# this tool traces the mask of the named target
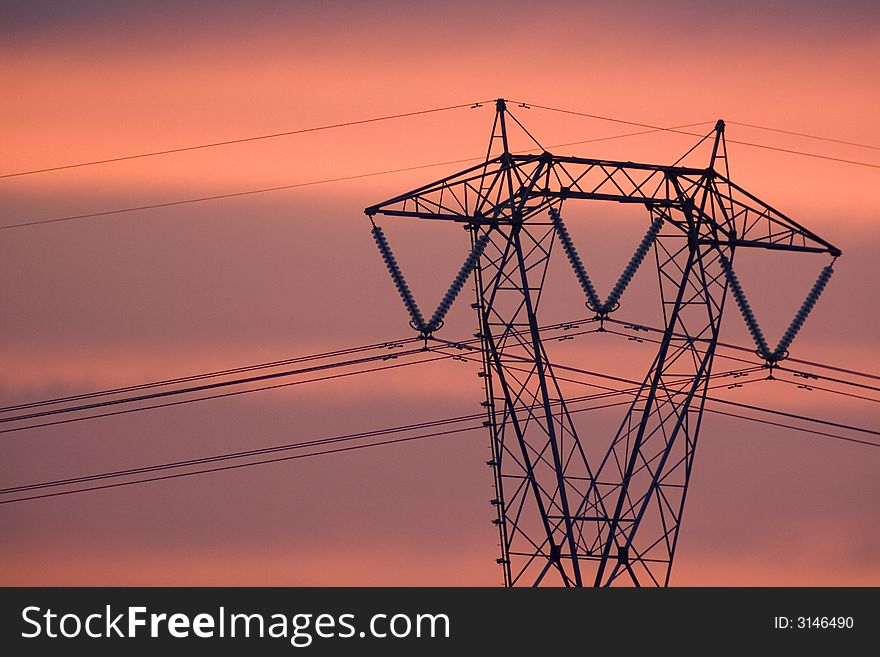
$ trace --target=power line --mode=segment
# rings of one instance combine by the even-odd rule
[[[704,408],[706,412],[712,413],[729,417],[747,420],[771,426],[786,428],[811,434],[873,447],[880,447],[880,443],[840,435],[794,425],[771,421],[766,419],[726,412],[710,408]],[[859,431],[880,435],[877,431],[835,423],[825,420],[803,416],[799,416],[761,407],[746,405],[711,397],[704,396],[704,400],[722,403],[730,403],[754,410],[785,415],[802,420],[831,425],[855,431]],[[555,368],[572,370],[594,376],[613,379],[619,381],[628,381],[621,378],[560,365],[547,363]],[[616,389],[565,377],[557,376],[557,380],[612,391]],[[736,374],[747,374],[763,367],[754,368],[711,374],[706,378],[711,379],[724,377]],[[626,394],[636,396],[641,386],[627,390],[622,390],[617,394]],[[770,379],[755,379],[737,384],[759,383]],[[707,390],[729,387],[725,384],[713,386],[708,386]],[[509,369],[526,373],[531,373],[527,370],[508,366]],[[675,395],[686,394],[679,391],[670,391]],[[469,358],[469,360],[479,363],[479,359]]]
[[[144,406],[140,406],[116,411],[106,412],[40,423],[0,430],[0,434],[13,433],[29,430],[121,415],[144,411],[173,407],[198,402],[231,397],[257,392],[279,389],[304,384],[338,379],[363,374],[372,373],[443,360],[449,358],[454,359],[456,355],[450,355],[364,369],[357,371],[308,379],[286,383],[263,386],[248,389]],[[366,362],[396,358],[401,355],[407,355],[429,351],[424,349],[406,351],[361,360]],[[320,368],[325,369],[351,364],[345,362]],[[4,418],[1,422],[10,422],[27,418]],[[55,414],[84,409],[59,409]],[[182,394],[190,391],[167,391],[169,395]],[[92,407],[101,407],[111,405],[115,402],[92,405]],[[559,327],[552,325],[539,330],[550,330]],[[471,344],[477,341],[472,339],[459,344]],[[235,381],[228,384],[240,384],[242,381]],[[282,373],[278,376],[292,375],[289,373]],[[211,388],[220,386],[212,385]]]
[[[852,375],[875,380],[880,380],[880,375],[861,371],[854,370],[792,357],[788,357],[785,361]],[[605,321],[617,324],[636,331],[642,330],[657,333],[665,333],[665,330],[657,327],[622,320],[611,317],[606,317]],[[729,343],[717,342],[718,346],[730,349],[753,354],[755,353],[754,349]],[[673,333],[673,337],[689,337],[679,333]],[[696,341],[706,341],[700,338],[687,338]]]
[[[880,443],[840,435],[792,425],[776,422],[762,418],[758,418],[739,414],[722,411],[718,409],[708,409],[707,407],[706,411],[712,414],[746,420],[770,426],[791,429],[802,432],[867,446],[874,447],[880,447]]]
[[[129,403],[161,397],[202,391],[225,386],[254,382],[274,378],[299,374],[355,364],[371,362],[396,357],[400,354],[404,356],[424,351],[420,349],[386,355],[378,356],[339,363],[334,363],[317,367],[271,374],[223,382],[190,388],[172,390],[154,394],[99,403],[70,408],[56,409],[52,411],[0,419],[0,423],[24,420],[54,414],[79,411],[122,403]],[[367,373],[395,368],[405,365],[429,362],[434,359],[425,359],[420,361],[370,369],[329,377],[321,377],[280,385],[264,386],[236,392],[223,394],[206,396],[174,402],[133,408],[115,412],[103,413],[77,417],[59,421],[42,423],[0,431],[0,433],[9,433],[24,430],[106,417],[173,406],[201,401],[245,394],[305,383],[328,380],[361,373]],[[594,322],[594,318],[586,320],[577,320],[573,322],[564,322],[540,328],[541,331],[554,330],[561,328],[570,328],[581,324]],[[392,344],[400,344],[415,341],[416,337],[411,339],[394,342],[381,343],[331,352],[327,352],[331,355],[338,353],[347,353],[357,350]],[[477,340],[471,339],[466,341],[458,343],[442,340],[438,340],[452,346],[460,346],[460,348],[470,347]],[[110,394],[115,391],[101,391],[70,397],[74,399]],[[158,385],[163,382],[153,383],[116,389],[120,391],[133,390]],[[321,353],[289,360],[298,361],[308,360],[320,357]],[[56,401],[49,400],[44,402],[34,402],[18,406],[22,407],[36,406]],[[181,380],[191,380],[214,375],[210,373],[205,375],[194,375],[190,377],[185,377]],[[272,363],[255,366],[247,366],[238,370],[250,370],[264,365],[271,366]],[[726,358],[750,364],[754,364],[750,361],[726,356]],[[607,330],[605,332],[626,337],[626,334]],[[591,331],[584,331],[566,335],[573,337]],[[642,330],[649,330],[654,328],[638,325]],[[724,345],[739,349],[746,350],[745,348],[734,345]],[[755,365],[752,369],[761,369],[761,365]],[[639,338],[640,340],[655,341],[648,338]],[[626,324],[617,320],[612,320],[608,320]],[[282,364],[287,361],[275,361]],[[832,393],[839,391],[827,390]],[[585,369],[582,373],[588,373]]]
[[[423,428],[432,428],[481,418],[484,414],[480,413],[352,434],[240,452],[235,452],[118,471],[95,474],[61,480],[12,487],[0,490],[0,494],[38,490],[77,483],[127,476],[239,458],[317,446],[384,435]],[[0,505],[107,489],[268,464],[366,448],[455,434],[482,429],[482,424],[455,429],[384,441],[244,463],[113,483],[29,496],[0,501]],[[799,431],[880,448],[880,444],[753,417],[711,409],[706,409],[711,413]],[[572,399],[572,403],[623,394],[635,394],[630,390],[611,390],[613,391]],[[626,401],[569,410],[571,414],[601,409],[631,403]],[[723,377],[731,373],[725,372],[718,375]]]
[[[464,108],[480,106],[488,101],[480,101],[475,103],[468,103],[357,120],[280,132],[213,142],[155,151],[55,166],[3,174],[0,174],[0,179],[16,177],[91,166],[179,153],[264,140],[366,124],[435,113]]]
[[[771,409],[735,401],[706,396],[704,399],[709,402],[717,403],[781,416],[825,425],[861,433],[880,436],[880,431],[865,428],[788,412],[775,409]],[[626,383],[637,383],[631,380],[563,365],[553,365],[558,368],[597,377],[610,379]],[[684,394],[677,391],[671,391],[675,395]]]
[[[880,169],[880,164],[873,163],[823,155],[815,153],[757,143],[742,140],[725,138],[726,142],[772,151],[779,152],[835,162],[848,164],[870,168]]]
[[[277,186],[164,202],[108,210],[88,213],[21,222],[13,224],[0,225],[0,230],[11,229],[81,220],[156,209],[242,197],[318,185],[341,182],[456,164],[468,163],[483,160],[480,156],[459,159],[351,175]],[[548,148],[554,148],[623,138],[647,134],[661,130],[669,130],[673,128],[658,128],[649,130],[601,137],[549,146]],[[686,124],[682,127],[701,125],[708,122]]]
[[[725,138],[726,142],[757,148],[791,154],[872,168],[880,169],[880,164],[835,157],[814,153],[740,140]],[[703,137],[703,135],[675,128],[662,128],[648,124],[588,113],[523,102],[522,105],[555,112],[613,122],[617,123],[661,130],[694,137]]]
[[[291,445],[287,445],[216,456],[182,462],[115,472],[72,479],[0,490],[0,494],[45,487],[70,484],[94,479],[127,475],[183,466],[260,454],[274,451],[312,446],[344,439],[352,439],[348,437],[341,437]],[[383,432],[393,432],[434,425],[438,423],[462,421],[482,417],[478,415],[472,415],[463,417],[388,429]],[[632,394],[633,390],[621,390],[607,389],[611,391],[577,398],[570,401],[577,402],[589,399],[594,399],[622,394]],[[374,431],[353,435],[357,438],[374,435]],[[732,372],[723,372],[712,376],[719,377],[728,376]],[[610,404],[602,407],[614,406],[619,404]],[[448,357],[456,357],[454,353]]]
[[[414,111],[279,132],[232,139],[101,159],[2,174],[0,179],[24,176],[146,158],[278,138],[283,137],[367,124],[436,113],[457,109],[479,107],[492,101],[485,100],[475,102]],[[699,122],[669,127],[663,127],[594,114],[570,112],[586,117],[628,125],[651,128],[647,131],[623,135],[593,139],[557,145],[556,147],[651,133],[659,130],[674,131],[705,124],[709,122]],[[834,143],[876,150],[880,150],[880,146],[849,141],[738,121],[728,121],[729,124]],[[536,107],[542,109],[553,109],[544,106],[521,103],[527,107]]]
[[[2,430],[0,434],[58,425],[143,411],[171,407],[190,403],[234,396],[316,382],[381,371],[457,357],[453,354],[404,363],[367,369],[359,371],[249,389],[141,407],[137,407],[113,412],[102,413]],[[750,409],[833,426],[840,428],[879,435],[876,431],[785,412],[753,406],[707,396],[706,400]],[[562,369],[584,374],[634,384],[638,382],[619,377],[567,366],[557,365]],[[609,390],[615,389],[595,385],[572,379],[559,378],[562,380]],[[717,376],[728,376],[728,371]]]
[[[880,388],[856,382],[821,375],[783,367],[776,364],[774,370],[788,372],[805,379],[813,379],[830,381],[838,384],[876,391],[880,392]],[[841,391],[806,384],[802,387],[808,387],[828,392],[868,401],[880,402],[880,400],[870,397],[852,394]],[[645,337],[639,337],[631,336],[621,332],[606,328],[603,332],[609,334],[652,343],[660,345],[661,341]],[[754,361],[724,354],[716,353],[715,357],[742,363],[754,364]],[[718,342],[717,345],[750,351],[746,348]],[[831,367],[820,365],[816,364],[817,367]],[[784,380],[777,377],[772,377],[776,380]],[[767,365],[760,365],[761,370]],[[866,373],[861,376],[872,376]]]
[[[788,412],[775,409],[771,409],[714,397],[704,396],[705,401],[729,405],[737,407],[825,425],[857,432],[880,436],[880,431],[865,428]],[[631,385],[641,385],[640,382],[634,380],[566,365],[548,362],[549,365],[558,370],[568,371],[610,380]],[[508,358],[528,363],[529,359],[525,357],[520,357],[508,354]],[[455,344],[438,338],[432,339],[449,344]],[[685,394],[678,391],[667,391],[676,395]],[[474,351],[478,351],[475,347],[468,346],[464,348]],[[578,383],[578,381],[570,380],[571,382]]]
[[[1,225],[0,230],[73,221],[220,200],[281,191],[310,186],[355,180],[364,178],[476,161],[482,158],[471,157],[447,161],[365,173],[249,190],[121,208],[109,210]],[[534,104],[520,103],[524,106],[647,128],[641,131],[558,144],[547,147],[554,148],[623,138],[663,131],[695,137],[706,137],[697,133],[689,132],[682,129],[712,123],[705,121],[665,127],[599,115]],[[193,149],[273,137],[294,133],[281,133],[171,150],[125,157],[12,174],[0,175],[0,178],[101,163]],[[868,163],[733,139],[726,139],[727,142],[804,156],[880,169],[880,164]],[[480,105],[459,105],[418,112],[308,129],[304,132],[382,120],[415,114]],[[841,141],[809,135],[801,135],[832,141]],[[852,143],[871,148],[876,147]]]
[[[324,184],[347,181],[377,176],[404,172],[440,166],[474,161],[481,158],[466,158],[463,159],[392,169],[285,185],[187,199],[136,206],[125,208],[45,219],[22,222],[14,224],[0,225],[0,230],[20,228],[30,226],[51,224],[149,210],[248,196]]]
[[[810,373],[778,365],[774,368],[779,371],[792,373],[794,376],[806,379],[813,379],[826,381],[843,385],[851,386],[876,392],[880,392],[880,387],[837,378],[835,377],[830,377],[810,372]]]
[[[100,397],[195,381],[304,362],[386,348],[390,349],[404,346],[420,339],[416,337],[411,337],[398,340],[346,348],[338,350],[243,366],[163,380],[144,383],[106,390],[102,390],[56,398],[23,403],[0,408],[1,413]]]
[[[26,485],[0,490],[0,493],[5,494],[91,481],[174,468],[205,464],[206,463],[263,454],[278,451],[316,446],[344,440],[360,439],[382,434],[435,426],[480,418],[482,414],[477,414],[399,427],[393,427],[388,429],[304,442],[228,454],[217,455],[195,459],[107,473],[103,473],[39,484]],[[880,446],[871,442],[786,424],[710,409],[706,409],[718,414],[796,430],[817,435],[873,446]],[[584,400],[601,398],[623,394],[633,395],[638,388],[623,390],[605,388],[609,391],[572,399],[573,403]],[[747,370],[716,373],[711,378],[725,377],[734,374],[756,371],[754,367]],[[573,413],[624,404],[630,402],[621,402],[569,411]],[[97,489],[105,487],[91,487],[60,493],[67,494]],[[8,501],[24,501],[28,499],[38,499],[45,496],[31,496]],[[573,382],[597,387],[594,384],[586,384],[578,380],[564,379]],[[155,480],[155,478],[126,483],[131,484]],[[722,387],[726,384],[710,387],[710,389]],[[475,359],[458,356],[466,360]],[[455,353],[448,356],[454,357]]]
[[[773,414],[795,419],[816,423],[857,432],[880,436],[880,431],[865,428],[788,412],[775,409],[766,408],[729,400],[705,396],[705,401],[729,405],[750,410]],[[578,368],[556,364],[554,367],[561,369],[631,384],[636,382],[632,380]],[[673,390],[673,394],[684,394]]]
[[[788,130],[749,123],[734,121],[726,121],[730,124],[778,133],[802,137],[834,143],[876,150],[880,150],[880,146],[873,145],[849,141],[833,138]]]
[[[419,429],[434,428],[447,425],[485,418],[484,412],[379,429],[357,433],[344,434],[336,436],[243,451],[226,453],[192,459],[101,473],[39,483],[22,485],[0,489],[0,494],[4,494],[85,482],[100,479],[125,476],[174,468],[196,465],[225,460],[261,455],[274,452],[292,450],[397,433]],[[630,392],[623,390],[618,392],[600,392],[571,399],[570,403],[597,400]],[[479,425],[473,428],[483,427]]]
[[[711,121],[696,122],[678,125],[667,128],[653,128],[639,131],[575,141],[551,145],[546,149],[556,149],[569,146],[600,142],[629,137],[651,134],[661,131],[674,130],[710,124],[715,122]],[[527,152],[525,151],[518,151],[521,153]]]
[[[256,456],[276,452],[293,450],[386,435],[419,429],[429,428],[478,419],[483,415],[474,414],[466,416],[399,426],[376,430],[340,435],[327,438],[272,446],[265,448],[219,454],[210,456],[95,474],[45,482],[8,487],[0,490],[0,495],[88,482],[97,480],[127,476],[209,463],[226,460]]]
[[[773,377],[773,380],[796,386],[801,389],[809,391],[816,390],[829,393],[865,401],[880,403],[880,399],[855,394],[811,384],[794,381],[778,377]]]
[[[101,490],[191,476],[206,474],[280,462],[351,451],[373,447],[414,441],[422,439],[471,431],[480,427],[467,427],[446,431],[401,438],[378,442],[343,447],[304,454],[299,454],[253,462],[220,466],[214,468],[170,474],[136,480],[99,485],[67,491],[62,491],[6,500],[0,500],[0,505],[26,501]]]
[[[207,391],[223,387],[253,383],[274,379],[312,373],[340,367],[356,366],[388,358],[386,355],[375,355],[331,363],[284,371],[258,375],[230,380],[210,383],[178,389],[148,393],[135,396],[90,403],[71,407],[34,412],[0,419],[0,423],[7,423],[38,418],[63,413],[84,411],[108,406],[146,401],[176,395]],[[422,348],[395,353],[394,356],[406,356],[422,352]]]
[[[202,391],[224,386],[244,384],[274,378],[289,376],[355,364],[390,359],[427,351],[421,348],[416,350],[401,351],[360,359],[338,362],[320,366],[228,381],[202,386],[171,390],[153,394],[107,401],[75,407],[68,407],[14,417],[0,418],[0,423],[19,421],[49,415],[80,411],[112,405],[148,400],[155,398]],[[3,410],[37,407],[61,402],[69,399],[76,400],[159,386],[178,381],[197,380],[234,371],[246,371],[291,362],[302,362],[340,354],[352,353],[390,345],[400,347],[422,339],[411,338],[397,341],[387,342],[298,357],[298,358],[210,373],[193,375],[176,379],[80,394],[68,397],[20,404]],[[419,361],[377,368],[328,377],[322,377],[280,385],[264,386],[236,392],[194,398],[177,402],[132,408],[121,411],[83,416],[61,421],[44,423],[4,430],[0,430],[0,434],[23,430],[124,414],[134,412],[238,395],[342,377],[400,367],[406,365],[432,361],[437,359],[427,359]],[[596,319],[586,319],[546,325],[538,329],[543,332],[592,323]],[[458,344],[474,344],[478,340],[473,338]],[[582,331],[573,335],[582,335]]]
[[[70,484],[195,465],[280,451],[303,448],[381,435],[420,428],[435,427],[480,418],[482,414],[469,415],[355,434],[349,434],[335,437],[241,452],[225,454],[107,473],[8,488],[0,490],[0,494],[42,489]],[[206,470],[192,471],[171,476],[149,478],[112,485],[83,488],[51,494],[25,497],[0,502],[2,504],[43,498],[148,482],[159,480],[264,464],[332,453],[348,449],[341,449],[308,454],[295,457],[285,457]],[[717,412],[723,415],[764,423],[874,446],[880,445],[802,428],[729,413]],[[444,435],[480,429],[481,424],[450,431],[439,432],[403,439],[357,446],[366,447]],[[602,393],[572,400],[576,401],[632,393],[626,390]],[[620,402],[570,410],[571,414],[625,404],[630,402]]]
[[[516,101],[511,101],[526,109],[535,108],[553,111],[561,113],[576,115],[621,124],[639,127],[647,128],[653,131],[669,131],[674,132],[680,129],[677,127],[663,127],[650,124],[611,117],[550,107],[536,104]],[[679,126],[683,128],[689,126]]]
[[[138,384],[119,388],[95,391],[57,398],[23,403],[0,408],[1,413],[88,399],[194,381],[309,361],[385,348],[399,348],[417,341],[419,337],[411,337],[365,345],[343,348],[331,351],[294,357],[285,359],[190,375],[177,378]],[[789,372],[805,378],[814,378],[880,392],[880,388],[859,383],[797,370],[777,365],[776,370]],[[825,364],[788,359],[817,367],[831,369],[865,377],[876,378],[875,375],[838,368]],[[663,332],[659,328],[627,322],[608,317],[605,321],[624,325],[624,327],[656,332]],[[591,322],[595,319],[591,318],[542,327],[542,331]],[[717,353],[716,357],[747,364],[754,365],[755,361]],[[718,343],[723,347],[751,353],[751,349],[737,345],[726,343]],[[630,338],[628,334],[605,328],[604,333]],[[659,340],[638,336],[638,340],[659,344]],[[468,345],[476,340],[467,340]]]
[[[186,404],[241,395],[311,383],[338,379],[358,375],[383,371],[445,359],[447,357],[437,357],[391,365],[380,366],[357,371],[319,377],[303,380],[217,394],[151,405],[58,420],[1,430],[0,434],[12,433],[34,429],[60,425],[83,421],[163,408],[173,407]]]

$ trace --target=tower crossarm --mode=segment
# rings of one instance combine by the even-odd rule
[[[673,174],[670,178],[671,186],[678,198],[680,207],[687,207],[699,224],[698,237],[700,244],[725,248],[758,248],[772,250],[812,253],[825,253],[835,257],[841,255],[840,249],[774,208],[723,175],[710,170],[700,177]]]
[[[368,216],[382,215],[463,222],[518,223],[543,212],[550,206],[568,199],[600,200],[657,207],[678,207],[680,199],[663,194],[663,181],[669,176],[701,176],[706,170],[690,168],[555,155],[548,152],[530,154],[504,154],[365,209]],[[512,186],[506,184],[512,178],[516,184]]]
[[[546,210],[567,200],[593,200],[642,205],[651,210],[665,210],[669,224],[692,236],[692,227],[686,218],[689,214],[699,221],[698,238],[701,244],[722,247],[743,247],[840,255],[839,249],[714,170],[566,156],[545,152],[532,154],[504,154],[365,209],[366,214],[473,223],[506,224],[539,219]],[[516,182],[512,195],[505,183],[509,174]]]

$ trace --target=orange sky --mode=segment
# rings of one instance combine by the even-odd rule
[[[879,145],[880,12],[861,3],[744,3],[722,8],[687,2],[673,10],[646,3],[479,3],[317,3],[153,3],[148,11],[126,2],[90,2],[62,9],[37,2],[0,13],[0,74],[8,93],[0,107],[0,174],[506,96],[514,99],[659,125],[728,119]],[[13,230],[0,233],[1,400],[11,403],[406,336],[406,320],[368,234],[363,207],[456,170],[456,165],[208,203]],[[438,443],[393,447],[221,475],[1,507],[0,584],[270,583],[289,584],[497,584],[484,435]],[[879,584],[876,451],[715,418],[705,423],[673,584]],[[476,412],[481,397],[473,366],[445,364],[294,390],[0,437],[5,442],[2,481],[20,483],[239,448]],[[2,225],[479,156],[484,149],[493,109],[487,105],[395,121],[0,181]],[[880,369],[877,334],[878,169],[729,145],[733,179],[844,250],[831,285],[795,345],[792,355],[872,371]],[[384,222],[424,307],[442,292],[465,252],[461,231]],[[822,265],[818,260],[782,267],[774,254],[760,254],[741,275],[774,342]],[[767,384],[736,398],[867,426],[879,426],[874,406]],[[602,241],[589,261],[599,283],[611,281],[643,228],[621,228],[620,215],[598,211],[592,224],[573,228],[576,239]],[[516,107],[512,110],[545,145],[637,131],[625,125]],[[565,148],[564,153],[670,163],[694,142],[684,135],[657,134]],[[877,151],[728,125],[727,137],[879,164]],[[570,361],[639,378],[646,355],[583,338],[565,354]],[[569,271],[548,303],[547,312],[562,319],[585,311]],[[639,308],[653,281],[636,280],[624,318],[649,322]],[[466,302],[450,315],[449,337],[473,332]],[[732,311],[723,337],[746,345],[747,332]]]

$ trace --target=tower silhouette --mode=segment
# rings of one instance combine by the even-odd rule
[[[786,357],[788,348],[831,276],[831,265],[825,267],[779,344],[771,350],[734,269],[735,253],[743,248],[841,255],[838,249],[730,181],[722,120],[710,135],[712,152],[706,167],[671,166],[554,155],[549,152],[511,153],[507,131],[513,118],[504,99],[498,99],[486,160],[477,165],[367,208],[373,235],[415,329],[427,340],[432,339],[470,275],[474,275],[486,417],[490,443],[501,565],[505,585],[604,586],[618,584],[665,586],[669,583],[728,288],[755,342],[757,354],[770,366]],[[664,328],[655,356],[609,441],[577,426],[542,339],[539,310],[550,257],[558,242],[600,326],[615,312],[633,278],[653,251]],[[436,310],[428,319],[423,315],[381,228],[375,222],[379,216],[457,222],[468,229],[472,249]],[[644,209],[649,227],[605,299],[601,298],[565,224],[566,203],[576,200],[618,202]]]

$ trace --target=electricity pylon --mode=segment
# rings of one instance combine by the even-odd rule
[[[527,155],[510,152],[507,121],[513,118],[504,99],[498,99],[487,159],[478,165],[367,208],[374,237],[411,318],[411,326],[429,340],[442,325],[444,317],[469,276],[474,274],[488,426],[501,552],[504,585],[607,586],[617,584],[668,586],[728,287],[744,317],[759,356],[771,365],[786,357],[788,348],[831,275],[831,265],[824,269],[776,349],[769,346],[733,269],[734,253],[752,248],[841,255],[838,249],[730,181],[722,120],[710,135],[712,152],[706,168],[633,163],[555,155],[544,150]],[[629,282],[653,249],[664,328],[656,355],[609,443],[576,427],[540,334],[539,308],[553,243],[559,242],[585,295],[587,305],[600,321],[616,310]],[[457,222],[469,229],[472,249],[435,313],[426,320],[409,289],[381,228],[375,225],[376,215]],[[644,207],[650,226],[606,299],[599,297],[564,222],[565,204],[573,200],[610,201]]]

